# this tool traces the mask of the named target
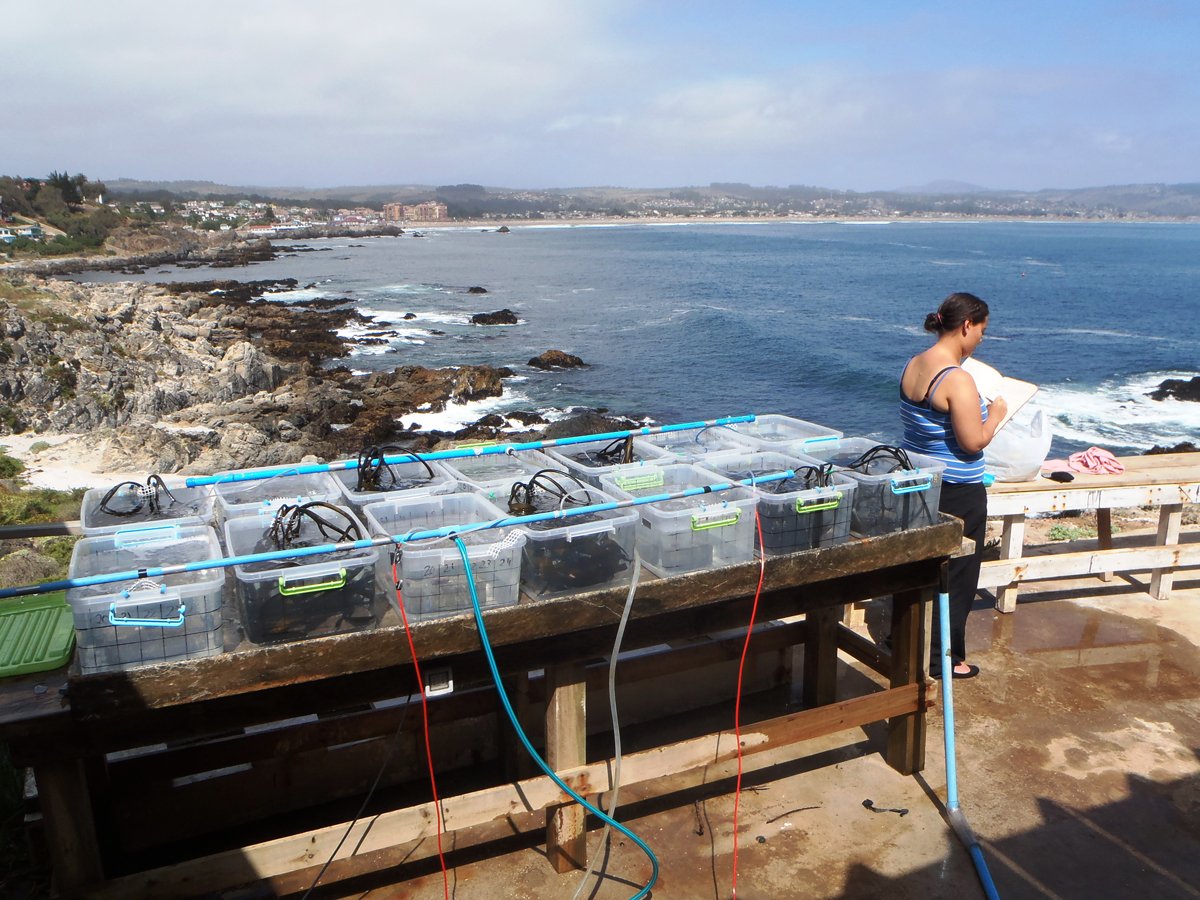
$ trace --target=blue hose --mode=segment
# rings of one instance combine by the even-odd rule
[[[461,538],[455,537],[454,541],[462,558],[474,614],[484,650],[503,706],[517,735],[534,762],[565,792],[590,812],[631,839],[646,855],[653,868],[648,882],[630,900],[638,900],[647,896],[657,881],[659,872],[659,863],[651,848],[633,832],[587,801],[570,787],[554,772],[533,747],[520,724],[503,687],[485,626],[466,547]]]
[[[968,851],[988,900],[999,900],[999,895],[989,871],[980,846],[960,807],[958,796],[953,703],[952,693],[953,667],[949,620],[949,596],[946,570],[943,566],[941,589],[938,594],[939,616],[939,628],[942,653],[940,661],[947,784],[947,814],[953,828]]]

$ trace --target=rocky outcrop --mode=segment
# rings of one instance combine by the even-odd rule
[[[1172,446],[1164,446],[1156,445],[1149,450],[1145,451],[1144,455],[1153,455],[1200,452],[1200,448],[1194,442],[1186,441]]]
[[[1170,398],[1186,401],[1200,402],[1200,376],[1194,376],[1190,380],[1176,379],[1165,379],[1149,396],[1155,400],[1164,400]]]
[[[0,295],[0,434],[18,431],[80,432],[75,451],[90,456],[102,455],[105,469],[201,472],[291,462],[304,457],[345,458],[368,446],[407,437],[396,421],[408,412],[443,410],[447,403],[501,396],[509,369],[467,365],[433,370],[411,365],[362,377],[327,364],[350,351],[335,329],[363,318],[340,299],[287,305],[268,302],[237,285],[197,284],[189,289],[141,284],[84,285],[27,278]]]
[[[467,289],[467,294],[487,294],[488,290],[481,286],[472,286]]]
[[[518,323],[518,319],[515,313],[508,309],[501,309],[501,310],[489,313],[478,313],[471,316],[470,323],[476,325],[514,325]]]
[[[544,352],[538,356],[530,359],[526,365],[543,370],[549,370],[555,368],[570,368],[587,367],[586,363],[579,357],[560,350],[552,349]]]

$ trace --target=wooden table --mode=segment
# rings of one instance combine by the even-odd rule
[[[1073,482],[1060,483],[1042,477],[1028,482],[994,483],[988,490],[988,516],[1003,518],[1000,559],[983,563],[979,587],[996,589],[997,608],[1004,613],[1014,612],[1021,581],[1093,574],[1107,579],[1114,572],[1151,571],[1150,593],[1158,599],[1169,599],[1176,568],[1200,565],[1200,544],[1180,544],[1180,529],[1183,504],[1200,502],[1200,452],[1119,458],[1126,471],[1113,475],[1076,473]],[[1026,516],[1080,509],[1097,509],[1098,549],[1039,557],[1022,557]],[[1113,548],[1111,509],[1128,507],[1156,507],[1159,511],[1158,529],[1152,546]]]
[[[414,690],[409,651],[402,628],[387,628],[270,647],[254,647],[212,658],[81,677],[59,672],[10,680],[0,686],[0,739],[8,741],[16,765],[31,767],[37,780],[46,844],[59,893],[106,897],[185,897],[252,883],[281,893],[304,889],[347,831],[346,801],[357,806],[395,739],[417,760],[423,751],[398,699]],[[768,560],[753,647],[768,653],[803,645],[803,710],[743,726],[743,754],[754,754],[880,720],[887,722],[886,760],[901,774],[924,767],[928,610],[941,564],[961,545],[959,520],[947,518],[934,526]],[[485,617],[502,674],[512,681],[519,711],[537,697],[528,673],[544,668],[545,737],[550,763],[574,789],[593,798],[609,788],[609,760],[587,757],[584,690],[611,646],[627,590],[615,589],[487,612]],[[745,628],[759,574],[757,562],[664,580],[648,578],[639,587],[624,646],[632,650],[680,640],[683,648],[648,661],[632,658],[619,669],[627,681],[670,669],[689,673],[716,659],[736,660],[742,638],[694,642],[695,637]],[[423,669],[452,668],[456,693],[431,702],[430,714],[437,727],[462,730],[456,743],[440,740],[439,759],[469,765],[477,746],[497,738],[477,718],[496,714],[496,694],[487,681],[477,630],[470,616],[423,622],[413,632]],[[525,813],[547,810],[548,856],[560,869],[584,863],[583,817],[548,777],[503,778],[474,791],[441,798],[446,831],[512,823]],[[359,821],[321,883],[397,865],[415,842],[436,832],[433,804],[419,801]],[[667,776],[712,765],[737,754],[730,730],[625,755],[622,784],[652,789]],[[840,624],[842,606],[881,594],[893,594],[891,655]],[[306,830],[229,846],[248,824],[341,797],[341,812]],[[854,698],[837,697],[836,672],[839,649],[883,675],[879,690]]]

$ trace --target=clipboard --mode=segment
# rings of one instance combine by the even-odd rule
[[[1005,416],[997,427],[997,431],[1004,427],[1011,419],[1039,390],[1038,386],[1028,382],[1002,375],[997,369],[972,357],[968,357],[961,364],[961,368],[970,374],[975,381],[978,391],[985,401],[990,402],[998,397],[1002,397],[1009,405]]]

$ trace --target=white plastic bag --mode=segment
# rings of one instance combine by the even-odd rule
[[[1049,418],[1044,411],[1033,404],[1027,404],[995,435],[992,441],[984,450],[985,471],[992,474],[996,481],[1012,482],[1036,479],[1049,452],[1052,438]]]

